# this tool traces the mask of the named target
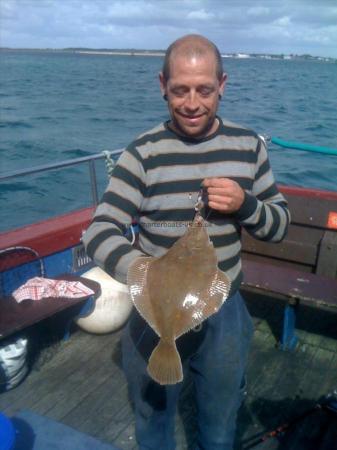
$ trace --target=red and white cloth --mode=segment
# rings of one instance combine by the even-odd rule
[[[18,303],[26,299],[36,300],[40,300],[43,298],[56,297],[79,298],[89,296],[94,294],[94,291],[78,281],[57,280],[39,277],[34,277],[21,286],[16,290],[12,294],[15,299]]]

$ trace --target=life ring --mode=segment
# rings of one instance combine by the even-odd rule
[[[92,312],[88,315],[84,317],[80,317],[75,320],[79,327],[88,332],[98,334],[105,334],[115,331],[123,326],[127,320],[132,310],[132,302],[127,285],[120,283],[98,267],[94,267],[80,276],[93,280],[99,283],[101,288],[101,295],[96,299],[95,306]]]

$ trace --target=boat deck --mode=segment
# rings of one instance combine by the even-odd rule
[[[19,387],[0,395],[0,410],[10,416],[27,409],[61,422],[99,439],[104,442],[113,444],[122,450],[136,449],[132,409],[128,396],[127,385],[121,369],[120,332],[102,336],[90,335],[79,330],[74,333],[69,341],[60,341],[48,351],[53,355],[42,364],[39,359],[26,379]],[[282,316],[281,304],[267,299],[248,297],[247,304],[253,316],[256,328],[247,371],[248,385],[247,397],[239,413],[236,450],[248,448],[252,437],[259,435],[295,418],[314,406],[321,398],[337,389],[337,312],[308,309],[304,307],[299,310],[299,332],[300,342],[295,352],[284,352],[275,347]],[[318,410],[299,422],[281,437],[269,439],[253,448],[259,449],[316,450],[332,450],[337,448],[337,413]],[[192,399],[192,387],[188,378],[180,401],[177,419],[177,450],[192,449],[195,436],[194,425],[195,410]]]

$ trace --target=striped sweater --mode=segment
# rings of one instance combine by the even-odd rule
[[[219,268],[227,273],[232,281],[232,293],[239,288],[242,279],[240,254],[241,248],[241,228],[244,227],[254,238],[275,242],[281,241],[285,235],[289,221],[289,214],[286,202],[282,195],[278,192],[270,166],[265,145],[254,132],[229,122],[220,120],[220,126],[215,133],[201,140],[178,137],[165,123],[142,135],[129,145],[121,155],[115,167],[108,186],[96,211],[92,222],[83,238],[88,255],[109,274],[125,284],[128,267],[134,259],[145,254],[157,257],[163,255],[186,230],[187,224],[192,221],[195,213],[194,209],[201,183],[207,177],[228,177],[238,182],[245,192],[245,198],[241,209],[233,214],[225,214],[212,210],[207,216],[207,230],[216,250]],[[132,247],[124,235],[126,229],[135,218],[139,224],[139,242],[140,250]]]

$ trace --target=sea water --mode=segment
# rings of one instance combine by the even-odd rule
[[[167,106],[160,93],[158,79],[163,57],[96,55],[56,52],[2,51],[0,55],[0,105],[1,109],[0,140],[0,173],[56,162],[124,147],[136,136],[168,118]],[[220,104],[219,113],[222,117],[253,129],[260,134],[316,145],[337,148],[337,64],[317,61],[247,59],[225,58],[224,64],[228,77],[225,94]],[[28,176],[2,182],[0,188],[1,231],[90,205],[92,201],[87,166]],[[274,174],[278,183],[337,191],[337,157],[281,148],[270,144],[269,152]],[[98,163],[99,190],[101,195],[107,182],[103,163]]]

